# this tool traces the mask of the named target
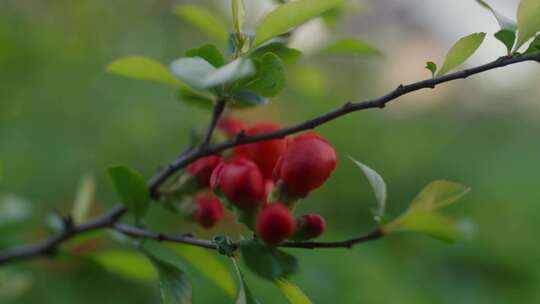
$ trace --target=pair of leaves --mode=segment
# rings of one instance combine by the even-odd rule
[[[470,189],[460,184],[444,180],[439,180],[429,184],[415,197],[407,210],[400,216],[381,227],[384,234],[402,231],[410,231],[422,233],[445,242],[452,242],[460,238],[462,234],[461,230],[456,222],[439,213],[438,210],[447,206],[453,203],[468,193]]]
[[[462,64],[473,55],[483,42],[485,38],[486,33],[475,33],[462,38],[455,43],[448,52],[446,56],[445,60],[440,70],[437,73],[437,65],[431,61],[426,63],[426,69],[430,70],[434,76],[440,77],[444,75],[453,69]]]
[[[136,221],[140,221],[146,214],[148,210],[150,199],[149,191],[144,178],[142,175],[128,166],[120,165],[118,166],[113,166],[108,169],[109,174],[113,182],[116,191],[123,203],[135,216]]]
[[[480,0],[476,0],[480,5],[491,12],[497,21],[501,29],[495,35],[494,33],[495,38],[501,42],[506,46],[507,50],[507,54],[511,54],[516,38],[517,25],[515,21],[502,15],[492,8],[486,1]]]

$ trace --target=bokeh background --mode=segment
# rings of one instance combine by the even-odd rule
[[[419,235],[399,234],[349,250],[290,251],[300,258],[302,271],[293,279],[315,303],[540,303],[540,246],[537,233],[540,229],[540,160],[540,85],[540,67],[528,62],[413,94],[382,109],[355,113],[317,129],[336,146],[340,159],[337,170],[325,187],[313,193],[301,206],[301,211],[319,212],[326,217],[329,229],[323,240],[344,238],[375,227],[370,212],[376,202],[363,174],[348,160],[349,154],[382,173],[389,187],[389,213],[398,215],[418,190],[434,179],[446,178],[466,184],[474,191],[446,212],[465,220],[473,231],[471,239],[451,246]],[[209,38],[172,14],[174,6],[190,1],[92,0],[1,0],[0,5],[0,248],[46,237],[50,212],[69,213],[81,176],[93,174],[97,188],[93,212],[97,214],[112,206],[116,199],[105,170],[111,164],[126,163],[149,176],[176,156],[188,141],[191,128],[207,121],[210,113],[176,102],[174,89],[161,85],[121,78],[105,73],[105,66],[114,59],[129,55],[145,55],[166,63],[181,56],[184,51],[207,42]],[[400,84],[430,77],[424,66],[429,59],[440,63],[448,49],[459,37],[483,30],[490,37],[467,65],[484,63],[504,54],[505,50],[491,35],[498,30],[496,20],[472,0],[438,1],[383,1],[355,1],[334,29],[328,29],[318,20],[305,26],[292,43],[308,54],[331,37],[360,37],[383,51],[384,57],[308,56],[288,71],[289,86],[267,106],[238,112],[234,114],[251,122],[272,119],[288,125],[336,108],[346,100],[360,100],[380,95]],[[84,253],[125,246],[104,233],[86,248],[54,261],[46,259],[0,267],[0,303],[158,303],[157,283],[127,279],[87,260]],[[204,238],[225,231],[236,237],[247,233],[230,220],[211,231],[203,231],[156,207],[151,210],[149,225],[157,230],[179,233],[192,230]],[[230,303],[234,302],[193,274],[195,303]],[[247,273],[251,287],[262,303],[287,303],[277,288]],[[493,0],[494,7],[514,19],[518,0]],[[249,15],[262,14],[271,5],[262,0],[246,0]],[[191,1],[221,10],[225,1],[196,1]]]

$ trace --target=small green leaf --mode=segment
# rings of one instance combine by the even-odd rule
[[[154,81],[177,86],[182,86],[182,83],[176,79],[166,67],[152,59],[142,56],[132,56],[115,60],[107,66],[107,71],[112,73],[131,78]]]
[[[523,44],[536,35],[536,33],[540,31],[540,1],[536,0],[521,0],[518,9],[517,13],[518,33],[517,43],[514,50],[518,50]]]
[[[462,38],[452,46],[447,55],[445,61],[443,65],[437,74],[437,76],[441,76],[445,74],[449,71],[464,63],[467,59],[473,55],[474,53],[480,46],[484,40],[486,33],[476,33]]]
[[[375,194],[378,203],[378,207],[375,213],[375,217],[376,221],[380,222],[384,215],[386,207],[387,195],[387,190],[386,185],[384,180],[377,172],[360,162],[351,157],[349,157],[363,172],[368,180]]]
[[[494,34],[495,38],[501,42],[506,46],[508,54],[511,54],[514,43],[515,43],[516,35],[515,31],[507,30],[503,29]]]
[[[171,63],[171,70],[178,78],[194,88],[201,90],[212,88],[227,83],[231,83],[238,80],[249,77],[255,73],[255,69],[251,60],[240,58],[229,63],[217,69],[205,60],[201,58],[181,58]]]
[[[300,58],[302,54],[298,49],[290,48],[283,43],[279,42],[271,42],[260,47],[253,51],[250,58],[259,58],[263,56],[268,53],[272,53],[278,56],[282,61],[285,65],[289,65],[293,64]]]
[[[203,59],[217,68],[222,66],[225,64],[225,60],[222,54],[216,46],[211,44],[207,44],[197,48],[187,51],[186,54],[187,57],[198,57]]]
[[[247,79],[243,85],[250,90],[251,90],[259,95],[266,97],[273,97],[282,89],[285,83],[285,72],[280,58],[276,55],[272,53],[267,53],[255,61],[256,69],[256,73],[252,79]]]
[[[286,278],[298,271],[298,262],[295,257],[276,248],[267,246],[255,240],[253,241],[246,241],[241,244],[240,249],[243,260],[247,267],[256,274],[261,277],[272,281],[276,279]]]
[[[405,231],[421,233],[442,241],[450,243],[454,242],[460,238],[461,234],[459,227],[455,221],[433,211],[419,211],[410,213],[405,217],[404,217],[399,226],[391,232]]]
[[[267,104],[267,99],[249,90],[241,90],[236,92],[232,96],[232,102],[230,105],[234,108],[247,108]]]
[[[180,58],[171,63],[170,68],[173,74],[179,79],[191,87],[201,90],[207,89],[208,87],[206,83],[204,82],[204,78],[215,71],[217,69],[204,59],[200,58]]]
[[[375,48],[371,47],[368,43],[356,38],[349,38],[345,39],[339,40],[329,45],[322,50],[323,54],[351,55],[377,55],[377,56],[381,55],[381,52]]]
[[[305,295],[299,287],[284,279],[280,279],[275,281],[276,286],[279,288],[288,300],[290,304],[312,304],[311,300]]]
[[[11,194],[7,194],[0,197],[0,228],[14,224],[20,223],[28,220],[31,215],[32,211],[32,204],[26,200],[18,196]]]
[[[205,110],[213,110],[214,101],[216,97],[211,93],[192,90],[186,90],[180,88],[177,92],[177,99],[181,102],[187,105],[191,106],[195,106]]]
[[[255,39],[253,43],[253,49],[272,38],[285,33],[297,26],[315,17],[319,16],[325,12],[343,3],[343,0],[296,0],[279,6],[266,17],[257,31]]]
[[[173,244],[166,246],[169,248],[192,265],[205,276],[232,297],[235,297],[236,289],[234,280],[229,272],[216,256],[216,252],[210,252],[206,249],[201,248],[189,245],[177,244]]]
[[[73,219],[75,223],[81,223],[87,220],[90,212],[92,204],[94,200],[95,192],[95,181],[92,175],[87,174],[83,176],[78,186],[74,203],[72,213]]]
[[[222,18],[206,8],[195,5],[180,5],[175,8],[175,14],[184,20],[200,30],[208,36],[216,40],[221,43],[226,43],[228,36],[228,32],[226,22]]]
[[[259,304],[259,303],[254,297],[248,286],[242,273],[235,258],[231,257],[235,270],[236,270],[239,281],[240,288],[238,289],[238,293],[237,298],[235,302],[235,304]]]
[[[431,71],[433,77],[434,77],[437,70],[437,66],[434,62],[430,61],[428,62],[426,62],[426,64],[425,68],[429,70],[430,71]]]
[[[491,7],[486,1],[481,0],[477,0],[475,1],[491,12],[496,19],[499,24],[500,28],[504,30],[514,31],[515,32],[517,28],[517,26],[516,22],[500,14]]]
[[[538,52],[540,51],[540,35],[537,35],[533,41],[532,41],[527,50],[523,53],[524,55],[533,53]]]
[[[161,259],[148,252],[147,256],[155,267],[158,273],[162,304],[192,304],[192,287],[185,273],[175,265]]]
[[[242,31],[244,21],[245,17],[245,10],[244,1],[242,0],[232,0],[232,14],[233,26],[236,33],[241,33]]]
[[[121,166],[113,166],[108,169],[109,174],[111,177],[115,188],[119,196],[128,209],[133,212],[137,220],[141,219],[146,213],[149,207],[150,195],[145,181],[142,175],[133,169],[126,166],[119,165]]]
[[[144,255],[136,251],[118,250],[110,250],[92,256],[92,259],[106,269],[106,270],[119,275],[128,279],[147,282],[155,280],[157,277],[157,273],[152,265]]]
[[[447,206],[453,203],[468,193],[471,189],[461,184],[445,180],[439,180],[430,183],[425,187],[421,191],[413,200],[410,207],[415,209],[430,210],[436,210]]]
[[[463,235],[462,231],[456,222],[438,213],[437,209],[443,208],[454,202],[466,194],[470,189],[460,184],[443,180],[439,180],[431,183],[424,187],[419,194],[415,197],[407,210],[400,216],[386,224],[381,228],[384,234],[387,234],[400,231],[412,231],[422,233],[443,241],[450,242],[454,241]]]

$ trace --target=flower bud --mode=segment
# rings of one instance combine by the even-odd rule
[[[244,122],[236,118],[230,117],[223,117],[223,118],[219,120],[218,125],[217,125],[219,129],[223,131],[227,137],[233,137],[237,135],[241,132],[246,129]]]
[[[299,218],[296,222],[296,226],[297,228],[294,235],[293,239],[300,241],[306,240],[318,237],[324,233],[326,225],[324,218],[317,214],[306,214]]]
[[[335,168],[337,159],[336,153],[331,144],[316,133],[312,132],[300,135],[289,141],[285,150],[279,159],[273,172],[276,185],[283,188],[287,197],[298,198],[304,197],[311,191],[321,186],[329,177]]]
[[[201,192],[193,197],[194,210],[192,216],[200,225],[207,229],[212,227],[216,224],[222,219],[223,215],[223,207],[219,200],[216,196],[206,193]]]
[[[292,235],[295,229],[295,221],[289,209],[284,205],[280,203],[272,203],[264,207],[257,219],[256,226],[257,232],[259,237],[268,244],[275,245],[283,241]]]
[[[210,183],[213,190],[224,194],[227,199],[235,206],[242,209],[256,209],[265,199],[265,183],[261,173],[256,164],[249,160],[241,158],[236,158],[228,162],[223,162],[217,166],[212,175]]]
[[[212,156],[203,157],[196,160],[189,165],[186,169],[186,173],[196,178],[197,182],[200,187],[208,187],[210,184],[210,180],[212,173],[217,166],[223,160],[221,156],[211,155]]]
[[[284,150],[286,146],[286,139],[273,139],[275,140],[270,140],[258,142],[237,146],[234,150],[234,154],[237,156],[248,158],[257,164],[265,178],[271,179],[273,170],[277,161]],[[273,123],[259,123],[250,128],[245,131],[246,134],[251,136],[264,134],[273,132],[280,129],[280,125]]]

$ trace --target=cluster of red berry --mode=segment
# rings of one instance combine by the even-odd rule
[[[200,189],[211,189],[213,193],[204,190],[193,196],[191,217],[207,229],[213,226],[223,218],[223,202],[236,212],[237,217],[249,227],[256,231],[259,238],[270,244],[277,244],[287,239],[301,241],[317,237],[325,231],[325,220],[318,214],[306,214],[295,220],[291,212],[297,199],[305,197],[312,191],[324,184],[335,168],[337,159],[335,151],[331,144],[316,133],[310,132],[292,138],[276,139],[237,146],[229,157],[211,156],[200,158],[187,167],[186,174],[196,180]],[[248,135],[260,135],[278,130],[280,126],[274,123],[259,123],[247,128],[242,121],[229,117],[221,120],[218,125],[221,131],[229,137],[233,137],[242,132]]]

